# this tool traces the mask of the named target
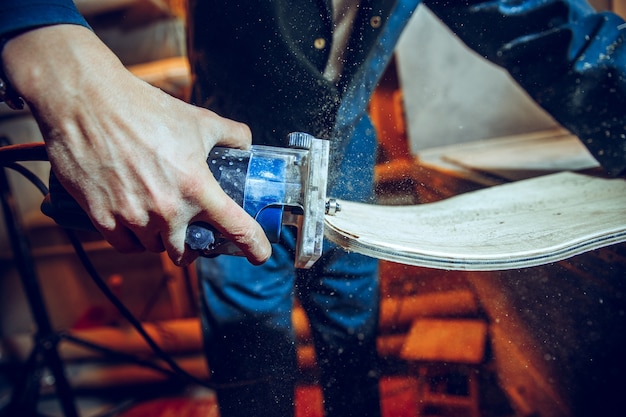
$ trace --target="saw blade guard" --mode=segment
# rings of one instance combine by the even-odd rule
[[[300,218],[296,251],[295,264],[296,268],[310,268],[320,257],[322,253],[324,236],[324,219],[326,211],[326,197],[328,173],[329,147],[329,141],[315,138],[307,134],[310,140],[307,156],[307,162],[304,166],[303,179],[303,214]],[[292,138],[294,134],[290,134],[290,143]]]
[[[223,148],[214,148],[207,161],[216,179],[224,191],[261,224],[272,244],[279,241],[281,224],[295,226],[298,230],[294,263],[296,268],[310,268],[321,256],[323,246],[324,218],[326,206],[326,193],[329,147],[328,141],[318,139],[305,133],[296,132],[289,135],[290,148],[282,148],[260,145],[253,145],[250,150],[242,150]],[[205,255],[226,254],[240,254],[232,242],[223,242],[205,251]]]

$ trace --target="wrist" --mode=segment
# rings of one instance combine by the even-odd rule
[[[121,65],[117,59],[102,43],[92,31],[82,26],[70,24],[62,24],[42,27],[25,32],[9,39],[1,53],[5,84],[13,87],[14,91],[26,101],[33,111],[42,110],[60,111],[78,97],[85,98],[98,76],[113,72],[114,68]]]
[[[0,103],[3,102],[9,107],[14,110],[20,110],[24,108],[24,102],[15,89],[6,81],[6,77],[2,71],[0,71]]]
[[[6,40],[1,51],[2,73],[6,85],[12,88],[14,92],[28,101],[43,93],[43,89],[48,82],[45,79],[47,75],[44,69],[48,64],[54,46],[50,44],[56,41],[55,37],[58,30],[57,26],[47,26],[26,31],[11,37]],[[63,54],[62,50],[57,52]],[[48,84],[48,88],[53,87]]]
[[[20,110],[24,108],[24,101],[19,95],[19,94],[9,82],[4,70],[4,65],[2,59],[0,59],[0,103],[4,102],[9,107],[14,110]],[[18,36],[27,30],[22,31],[10,32],[0,37],[0,58],[2,57],[2,53],[7,42],[14,37]]]

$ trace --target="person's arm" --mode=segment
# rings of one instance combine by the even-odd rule
[[[247,148],[251,141],[248,126],[221,117],[210,111],[187,104],[138,79],[127,70],[110,50],[86,27],[74,24],[56,24],[22,32],[7,41],[1,55],[4,72],[8,80],[28,104],[42,132],[53,170],[61,182],[90,216],[95,226],[116,249],[126,252],[143,250],[158,251],[165,249],[176,264],[186,265],[197,256],[184,245],[186,227],[190,222],[203,221],[211,224],[240,247],[251,262],[258,264],[268,259],[271,253],[271,247],[261,227],[219,187],[206,164],[206,156],[214,145]]]
[[[613,175],[626,173],[626,26],[623,19],[611,13],[596,13],[585,0],[521,0],[513,2],[504,0],[425,0],[425,4],[471,48],[484,57],[505,68],[528,94],[562,125],[578,136],[604,168]]]

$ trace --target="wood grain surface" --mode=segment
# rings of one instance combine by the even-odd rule
[[[407,206],[385,206],[364,204],[340,200],[341,212],[325,218],[325,236],[347,250],[383,259],[412,265],[451,270],[501,270],[535,266],[562,260],[587,251],[626,241],[626,179],[606,179],[569,172],[562,172],[471,192],[433,203]]]

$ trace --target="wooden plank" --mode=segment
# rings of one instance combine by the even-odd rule
[[[440,167],[447,170],[455,168],[465,173],[476,175],[482,174],[508,181],[515,181],[566,170],[577,171],[595,169],[600,166],[577,137],[562,129],[558,128],[519,135],[478,141],[431,149],[419,153],[419,159],[425,163]]]
[[[468,290],[457,290],[451,291],[433,292],[425,294],[403,297],[395,297],[385,298],[381,300],[380,316],[379,321],[379,328],[383,331],[394,328],[396,329],[404,327],[408,328],[412,321],[419,317],[454,317],[476,315],[479,308],[473,293]]]
[[[378,206],[339,200],[342,210],[333,216],[326,216],[325,234],[331,240],[348,250],[383,259],[412,265],[454,270],[494,270],[522,268],[559,261],[590,250],[626,241],[626,179],[606,179],[568,172],[564,172],[470,192],[434,203],[408,206]]]
[[[408,334],[400,356],[405,360],[431,362],[450,362],[466,364],[480,364],[484,358],[487,330],[487,324],[479,320],[420,319],[415,321]]]

